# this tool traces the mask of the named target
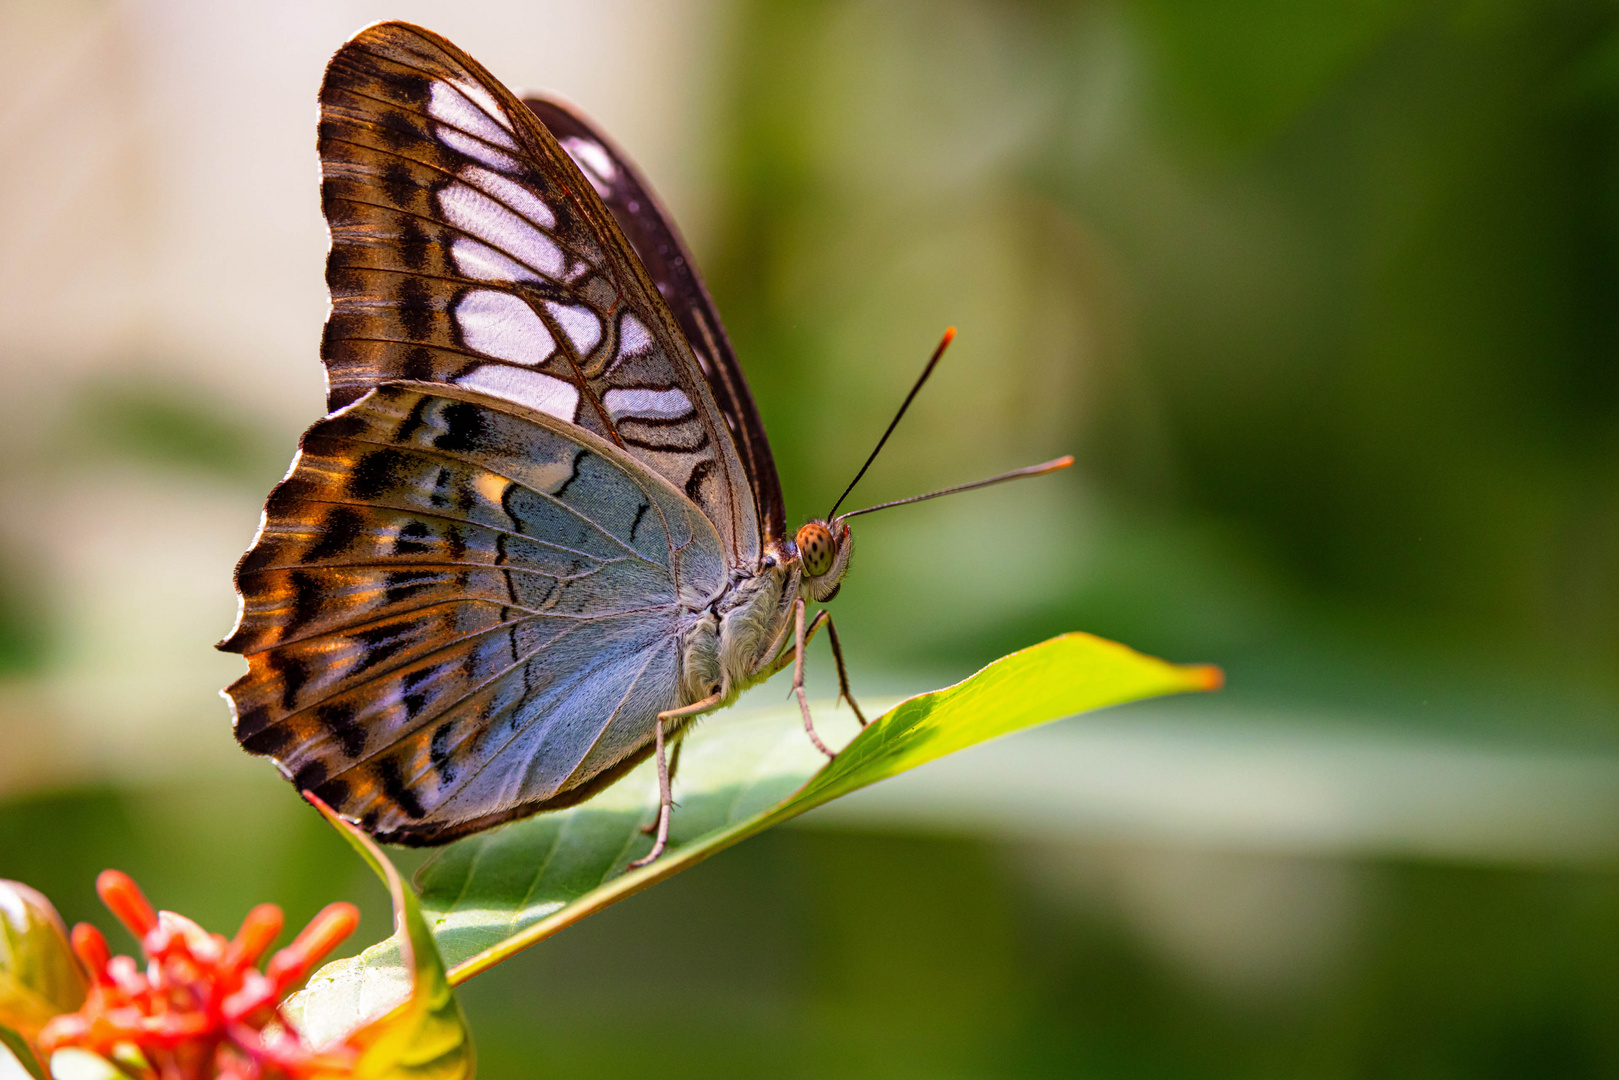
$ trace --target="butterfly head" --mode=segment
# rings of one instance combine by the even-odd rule
[[[808,598],[823,603],[832,599],[836,594],[847,570],[852,544],[849,526],[842,518],[830,521],[812,520],[801,527],[796,533],[795,540],[802,572],[802,590]]]

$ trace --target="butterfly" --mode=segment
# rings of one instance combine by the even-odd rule
[[[390,21],[363,29],[332,57],[321,88],[318,137],[332,307],[321,344],[330,412],[305,433],[288,474],[269,496],[255,541],[237,566],[238,623],[218,648],[245,656],[249,671],[226,690],[239,743],[382,841],[428,846],[587,798],[655,754],[661,795],[650,862],[668,840],[672,751],[695,717],[731,704],[741,691],[790,666],[807,734],[821,750],[802,685],[805,644],[824,625],[838,669],[840,694],[857,713],[830,612],[806,610],[836,595],[853,551],[848,517],[831,512],[788,535],[779,481],[760,417],[710,297],[678,233],[630,161],[578,114],[554,100],[517,97],[467,54],[430,30]],[[1061,468],[1071,457],[974,484]]]

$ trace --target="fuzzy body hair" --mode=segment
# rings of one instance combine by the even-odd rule
[[[694,617],[682,639],[681,704],[689,704],[719,692],[721,699],[714,708],[723,708],[733,703],[742,691],[761,680],[778,653],[791,623],[793,603],[799,594],[802,571],[796,550],[789,542],[771,546],[753,572],[734,575],[720,594]]]

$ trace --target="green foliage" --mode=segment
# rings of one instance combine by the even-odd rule
[[[32,674],[43,666],[47,658],[48,648],[46,620],[35,589],[27,584],[12,562],[0,551],[0,677]]]
[[[1252,146],[1278,134],[1336,82],[1346,78],[1415,6],[1392,0],[1369,0],[1323,5],[1296,4],[1285,0],[1150,0],[1141,6],[1161,58],[1164,77],[1176,92],[1175,106],[1204,133],[1238,146]]]
[[[193,391],[177,390],[173,380],[155,377],[108,382],[94,386],[83,400],[70,432],[74,449],[174,469],[180,469],[257,487],[276,478],[276,469],[284,467],[279,440],[241,416],[241,410]]]
[[[938,328],[957,323],[962,337],[869,483],[886,496],[1063,450],[1077,453],[1081,467],[1048,487],[1092,496],[1042,563],[1045,605],[1020,604],[996,627],[982,612],[928,635],[893,618],[862,652],[869,664],[918,664],[1078,625],[1152,649],[1221,657],[1251,686],[1279,676],[1310,679],[1288,650],[1302,643],[1336,653],[1345,637],[1388,647],[1389,664],[1421,664],[1446,647],[1571,664],[1611,694],[1619,649],[1619,450],[1619,318],[1619,28],[1611,2],[1288,4],[1285,0],[888,4],[858,0],[741,4],[723,190],[714,196],[713,250],[698,252],[761,401],[790,500],[818,512],[852,470]],[[868,559],[845,604],[868,629],[919,594]],[[1200,551],[1190,567],[1163,562],[1127,582],[1107,578],[1108,565],[1133,555],[1131,524]],[[1278,583],[1288,603],[1275,613],[1216,603],[1224,585],[1253,576]],[[860,541],[869,555],[888,529],[902,552],[930,542],[921,509],[867,526]],[[940,597],[983,571],[935,559],[913,570]],[[1195,572],[1207,604],[1162,600],[1154,582]],[[995,540],[1027,543],[1034,514],[1014,505],[1022,519]]]

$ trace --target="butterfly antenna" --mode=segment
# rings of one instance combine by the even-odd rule
[[[832,520],[841,504],[867,471],[904,415],[915,397],[930,376],[942,356],[956,335],[956,327],[947,328],[928,362],[873,450],[854,478],[837,500],[825,520]]]
[[[1043,475],[1069,467],[1075,462],[1073,456],[1067,455],[1048,462],[1013,470],[979,481],[875,505],[843,515],[844,519],[891,507],[924,501],[951,494],[978,489],[1013,479]]]

